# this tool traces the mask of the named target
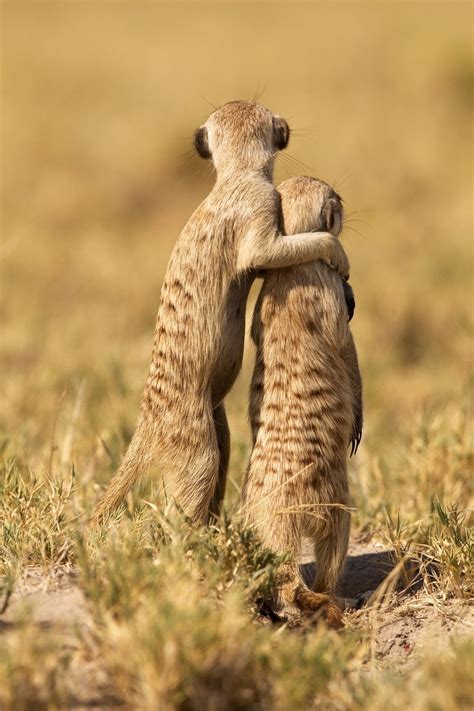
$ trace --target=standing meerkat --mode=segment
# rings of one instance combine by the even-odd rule
[[[329,624],[339,626],[341,611],[332,595],[348,548],[350,521],[347,470],[347,448],[350,442],[354,451],[360,442],[362,429],[362,387],[355,346],[349,327],[344,284],[337,273],[320,261],[267,272],[255,309],[252,327],[252,336],[257,348],[255,367],[252,380],[249,411],[253,438],[253,448],[242,491],[243,509],[248,523],[254,525],[263,543],[276,552],[290,554],[291,558],[283,565],[275,609],[297,609],[308,612],[323,611]],[[308,177],[298,177],[279,185],[284,227],[289,232],[303,230],[328,230],[338,237],[342,224],[343,212],[340,198],[327,183]],[[312,591],[306,586],[300,574],[298,561],[303,536],[313,542],[318,567]]]
[[[202,523],[208,520],[209,514],[218,515],[224,492],[229,453],[229,433],[223,402],[241,367],[245,327],[245,307],[249,289],[258,270],[279,268],[320,258],[330,263],[344,275],[349,269],[347,258],[338,241],[329,233],[311,233],[282,236],[279,223],[280,197],[272,183],[275,152],[286,147],[289,137],[289,127],[285,121],[255,102],[235,101],[218,108],[194,134],[194,144],[201,157],[212,160],[217,173],[215,187],[191,217],[179,236],[171,256],[162,287],[149,374],[145,385],[137,427],[120,467],[108,485],[94,512],[92,522],[98,522],[119,505],[137,478],[149,468],[157,452],[166,471],[167,492],[194,521]]]

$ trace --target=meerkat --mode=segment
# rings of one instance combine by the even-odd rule
[[[150,367],[143,394],[137,427],[119,469],[108,485],[93,514],[92,522],[98,522],[119,505],[140,474],[147,472],[157,453],[164,468],[167,493],[194,522],[203,523],[218,515],[224,492],[229,453],[229,433],[223,401],[241,369],[245,330],[245,306],[251,284],[260,270],[279,268],[320,258],[331,264],[343,275],[348,275],[349,265],[345,252],[331,233],[303,233],[283,237],[279,224],[280,198],[272,182],[273,165],[276,152],[286,147],[290,131],[286,121],[255,102],[235,101],[218,108],[194,134],[194,146],[201,157],[212,160],[217,176],[212,191],[193,214],[179,236],[172,253],[162,287]]]
[[[243,482],[242,507],[247,522],[255,527],[263,543],[272,550],[292,556],[283,567],[274,606],[275,610],[321,611],[331,626],[339,626],[341,618],[340,602],[332,595],[347,552],[350,522],[346,453],[349,444],[356,450],[361,438],[363,420],[361,379],[355,346],[348,324],[348,309],[353,310],[353,295],[336,272],[320,261],[267,272],[255,308],[252,326],[252,337],[256,346],[256,362],[252,378],[249,411],[253,442],[250,462]],[[343,211],[340,198],[326,183],[308,176],[287,180],[279,188],[285,231],[327,230],[338,236],[342,227]],[[318,569],[312,590],[305,586],[298,563],[303,536],[312,540]]]

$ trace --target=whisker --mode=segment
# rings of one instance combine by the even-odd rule
[[[353,210],[349,213],[351,216],[355,214],[364,213],[374,213],[375,211],[374,209],[366,208],[362,208],[364,209]]]
[[[288,161],[282,160],[279,164],[280,173],[281,171],[285,175],[285,179],[293,177],[301,173],[301,169]]]
[[[349,178],[353,178],[355,174],[355,171],[350,169],[341,169],[336,175],[332,183],[333,188],[338,192],[342,186],[346,183]]]
[[[360,237],[365,239],[367,235],[365,235],[351,226],[348,227],[344,226],[342,232],[341,231],[341,236],[345,237],[349,237],[354,234],[358,235]]]
[[[260,85],[260,79],[257,84],[257,87],[253,97],[252,100],[254,103],[258,103],[262,97],[267,88],[267,87],[266,83],[261,86]]]
[[[183,158],[188,157],[195,154],[196,153],[194,148],[189,148],[189,149],[181,153],[176,156],[178,158]]]
[[[282,173],[282,177],[284,181],[294,176],[294,171],[287,165],[289,164],[281,163],[278,171]]]
[[[344,222],[347,224],[352,224],[356,223],[365,225],[366,226],[370,226],[371,223],[367,222],[367,221],[356,218],[351,218],[349,217],[348,219],[344,219]]]
[[[284,151],[281,155],[284,161],[285,161],[294,169],[305,171],[313,172],[313,168],[298,159],[294,156]]]
[[[203,95],[201,95],[201,99],[203,99],[213,110],[217,110],[218,106],[217,106],[211,101],[206,97]]]
[[[302,137],[304,138],[309,137],[317,136],[318,135],[313,129],[301,127],[291,127],[291,136]]]
[[[198,164],[198,157],[193,149],[185,152],[177,156],[178,162],[178,168],[182,168],[189,165],[194,163],[197,168]],[[200,160],[199,163],[200,166]]]

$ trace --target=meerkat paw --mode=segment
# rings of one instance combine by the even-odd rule
[[[334,237],[331,242],[331,252],[329,258],[329,263],[331,267],[337,271],[344,280],[349,280],[350,270],[350,264],[347,256],[339,240]]]
[[[331,595],[319,593],[300,587],[295,593],[294,599],[298,609],[305,613],[310,613],[314,619],[323,619],[330,628],[337,629],[343,627],[343,610],[337,599]]]
[[[322,616],[327,625],[332,629],[340,629],[344,627],[343,616],[343,612],[339,606],[334,602],[328,602],[322,609]]]
[[[286,624],[289,628],[297,628],[310,623],[318,623],[323,620],[330,629],[341,629],[344,625],[342,618],[343,614],[341,607],[333,602],[327,602],[314,609],[301,609],[293,605],[284,606],[276,611],[271,605],[262,605],[259,610],[261,614],[275,624],[282,623]]]

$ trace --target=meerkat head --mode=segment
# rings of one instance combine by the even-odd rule
[[[326,183],[316,178],[304,176],[288,179],[277,187],[281,197],[281,207],[284,233],[289,234],[296,234],[301,232],[326,231],[337,237],[341,232],[343,224],[343,209],[341,197]]]
[[[259,104],[249,101],[233,101],[222,106],[212,113],[204,124],[194,132],[194,146],[201,157],[212,160],[218,172],[228,169],[255,170],[265,169],[271,171],[275,153],[288,145],[290,130],[286,121]]]

